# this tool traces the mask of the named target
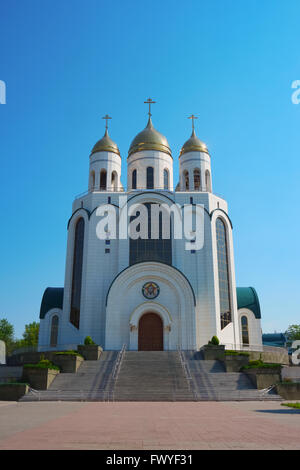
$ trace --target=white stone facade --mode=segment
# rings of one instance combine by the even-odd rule
[[[83,342],[86,336],[91,336],[95,342],[109,350],[120,350],[125,343],[129,350],[138,350],[139,321],[146,312],[158,314],[163,323],[163,350],[198,349],[215,335],[229,348],[239,348],[242,342],[241,325],[241,314],[248,315],[250,344],[261,345],[261,332],[260,321],[251,310],[238,311],[236,291],[232,229],[226,201],[212,193],[212,184],[210,158],[209,153],[193,151],[181,155],[178,191],[173,190],[173,160],[170,154],[156,150],[141,150],[128,157],[128,191],[123,191],[121,183],[121,157],[113,152],[102,151],[91,154],[89,176],[89,191],[84,195],[75,199],[68,225],[68,235],[63,305],[55,306],[41,315],[39,344],[41,349],[52,347],[56,349],[74,346]],[[109,244],[97,237],[96,228],[101,218],[96,213],[98,207],[104,204],[112,204],[116,209],[118,224],[120,219],[120,197],[127,197],[127,207],[137,203],[157,203],[170,205],[198,204],[204,207],[204,244],[201,250],[186,250],[186,239],[172,239],[172,261],[171,266],[157,261],[146,261],[130,265],[130,239],[111,239],[107,233]],[[220,313],[218,255],[216,232],[216,218],[221,218],[225,226],[227,246],[231,322],[222,329]],[[75,228],[79,218],[84,218],[84,235],[79,329],[70,322],[73,275]],[[154,299],[146,299],[141,292],[145,282],[155,282],[159,287],[159,295]],[[54,314],[58,316],[58,331],[55,345],[51,344],[51,325]],[[154,188],[146,189],[147,183],[146,170],[149,165],[154,168]],[[107,190],[100,190],[100,174],[103,169],[107,172]],[[194,169],[200,170],[200,190],[194,190]],[[132,170],[137,170],[137,190],[132,190]],[[168,171],[168,190],[164,189],[164,170]],[[184,174],[187,170],[189,177],[189,190],[185,186]],[[113,172],[115,185],[111,183]]]

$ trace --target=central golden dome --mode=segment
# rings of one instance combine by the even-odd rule
[[[154,128],[152,123],[151,116],[149,119],[146,128],[137,135],[132,142],[128,154],[128,158],[132,154],[140,151],[147,150],[155,150],[160,151],[166,153],[171,156],[171,151],[167,140],[165,136],[164,136]]]
[[[209,154],[206,144],[199,139],[196,135],[194,128],[191,136],[185,143],[182,148],[180,152],[180,156],[186,153],[195,151],[202,152]]]

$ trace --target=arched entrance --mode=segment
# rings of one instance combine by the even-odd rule
[[[161,317],[155,313],[150,312],[145,314],[141,317],[139,321],[138,332],[138,350],[143,351],[159,351],[163,350],[163,323]]]

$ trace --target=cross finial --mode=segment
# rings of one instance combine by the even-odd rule
[[[108,120],[113,119],[107,114],[101,119],[105,119],[106,121],[106,125],[105,126],[107,132],[108,129]]]
[[[153,104],[157,103],[150,98],[149,98],[143,103],[148,104],[149,104],[149,110],[148,114],[150,118],[152,116],[151,111],[151,104]]]
[[[189,118],[188,116],[188,119],[192,119],[192,126],[193,132],[195,128],[194,125],[194,120],[199,118],[197,118],[197,117],[192,114]]]

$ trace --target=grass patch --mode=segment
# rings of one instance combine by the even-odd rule
[[[300,403],[298,402],[296,403],[282,403],[282,406],[286,406],[291,408],[298,409],[300,410]]]

